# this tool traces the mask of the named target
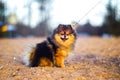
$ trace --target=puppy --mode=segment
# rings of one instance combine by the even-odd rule
[[[42,42],[37,44],[34,46],[30,48],[29,52],[26,53],[24,59],[24,61],[25,65],[33,67],[40,66],[48,66],[52,67],[54,66],[61,67],[65,67],[64,62],[65,58],[69,55],[72,50],[73,50],[76,39],[76,33],[74,29],[73,29],[71,25],[69,25],[59,24],[58,26],[53,32],[46,40]]]

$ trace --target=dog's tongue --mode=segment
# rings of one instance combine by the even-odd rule
[[[64,41],[68,40],[65,38],[64,38],[60,38]]]
[[[65,41],[68,39],[66,36],[62,36],[61,38],[64,42]]]

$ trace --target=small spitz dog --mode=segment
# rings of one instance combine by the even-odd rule
[[[41,66],[50,66],[65,67],[64,62],[65,59],[73,49],[74,48],[74,44],[76,40],[76,33],[74,29],[73,30],[72,25],[68,25],[60,24],[58,26],[50,36],[43,42],[37,44],[28,51],[26,55],[25,53],[24,61],[25,65],[32,67]]]

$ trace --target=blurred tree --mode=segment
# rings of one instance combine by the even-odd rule
[[[51,31],[49,27],[48,28],[48,24],[46,20],[41,22],[34,28],[34,35],[39,36],[47,36],[50,32]]]
[[[37,3],[40,3],[40,5],[39,9],[41,14],[42,20],[43,21],[47,20],[50,16],[50,12],[51,6],[50,6],[52,1],[50,0],[35,0],[39,2]]]
[[[6,22],[5,21],[5,5],[1,0],[0,2],[0,21]]]
[[[104,32],[115,35],[115,36],[119,36],[120,34],[120,17],[118,18],[117,16],[119,15],[117,11],[118,10],[117,5],[118,7],[117,2],[116,3],[115,5],[115,2],[114,2],[114,6],[113,6],[111,1],[113,0],[110,0],[109,1],[109,2],[107,6],[107,15],[105,17],[105,21],[102,28]],[[115,0],[113,1],[117,1],[118,0]]]
[[[5,5],[1,0],[0,3],[0,38],[3,37],[3,33],[2,32],[3,28],[2,27],[4,26],[5,18]]]
[[[22,23],[18,23],[14,26],[17,26],[17,29],[16,33],[17,31],[16,36],[20,36],[25,37],[29,36],[33,34],[32,32],[33,32],[31,28],[30,26],[29,28],[29,26]]]
[[[28,0],[27,4],[26,5],[28,8],[28,23],[30,27],[31,25],[31,21],[32,13],[31,9],[32,11],[31,6],[33,2],[33,0]]]
[[[24,0],[22,4],[22,6],[21,4],[18,8],[17,4],[15,8],[13,8],[13,13],[17,15],[18,18],[18,22],[17,20],[18,23],[16,25],[17,30],[17,34],[23,36],[33,35],[42,36],[47,35],[50,31],[50,26],[48,26],[49,24],[50,16],[51,4],[52,0]],[[36,28],[31,28],[32,24],[31,20],[32,21],[34,20],[33,18],[34,14],[32,14],[34,4],[33,6],[33,3],[36,3],[36,1],[39,5],[39,9],[38,8],[38,6],[36,10],[40,10],[39,11],[40,15],[40,17],[39,15],[40,20],[37,26],[34,27]],[[8,0],[2,1],[0,0],[0,22],[1,20],[4,21],[5,19],[4,12],[5,12],[5,6],[7,10],[6,11],[7,11],[9,12],[5,15],[9,15],[11,13],[8,13],[12,10],[9,11],[9,9],[10,9],[8,4],[7,3]],[[21,11],[22,15],[21,14],[17,14],[20,13],[17,11],[21,10],[23,9],[23,13],[25,9],[26,11],[26,12],[25,16],[24,17],[22,12]],[[30,25],[26,25],[25,26],[24,21],[28,21],[28,24]],[[13,21],[16,21],[15,19],[13,20],[13,17],[8,21],[10,21],[10,23],[12,18]],[[21,16],[21,22],[20,20],[19,22],[20,18],[18,16]],[[20,3],[15,3],[18,4]],[[4,5],[3,3],[4,1]]]
[[[50,27],[48,23],[50,18],[51,2],[51,0],[35,0],[39,2],[37,3],[40,3],[40,7],[39,8],[41,16],[41,20],[34,30],[35,30],[35,34],[38,36],[45,36],[49,34],[50,30],[50,28],[48,27]]]

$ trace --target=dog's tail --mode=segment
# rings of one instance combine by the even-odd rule
[[[37,45],[29,45],[26,49],[23,55],[23,64],[25,64],[27,66],[31,66],[31,62],[32,62],[34,57],[36,46]]]

